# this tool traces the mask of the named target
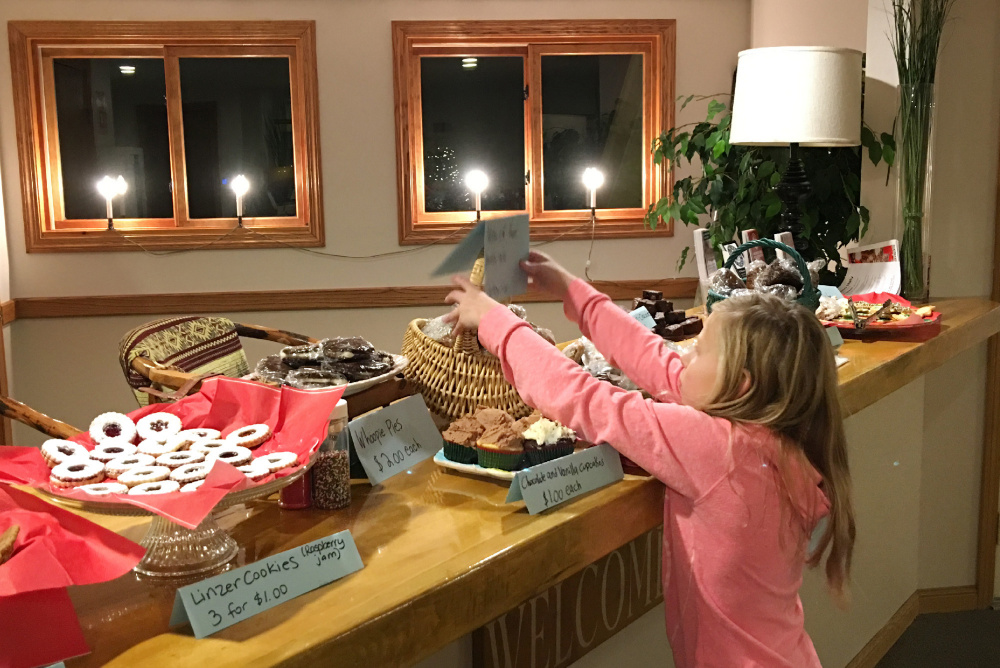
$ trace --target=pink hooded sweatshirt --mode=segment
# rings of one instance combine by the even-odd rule
[[[501,360],[505,375],[528,404],[573,429],[589,442],[607,443],[665,483],[663,577],[667,632],[678,668],[804,668],[821,666],[806,630],[798,591],[802,581],[805,545],[818,520],[829,511],[829,503],[819,486],[821,475],[807,463],[796,466],[789,457],[785,466],[792,489],[785,493],[777,467],[779,440],[769,429],[752,425],[738,426],[679,403],[680,357],[663,345],[662,340],[581,279],[572,283],[565,301],[565,313],[614,365],[659,401],[650,400],[595,379],[534,333],[528,324],[503,307],[494,308],[482,320],[478,335],[484,346]]]

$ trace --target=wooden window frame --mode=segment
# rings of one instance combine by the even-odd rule
[[[107,22],[66,21],[10,21],[8,26],[26,247],[27,252],[126,251],[161,249],[276,247],[315,247],[324,245],[319,140],[318,80],[316,66],[314,21]],[[115,219],[116,231],[106,231],[106,220],[62,220],[63,206],[52,62],[54,57],[98,57],[163,58],[165,73],[174,217],[163,219]],[[236,225],[236,218],[191,219],[188,215],[186,169],[180,89],[179,57],[261,57],[272,56],[289,57],[294,163],[296,178],[296,216],[243,218],[244,229],[228,234]]]
[[[523,57],[529,94],[525,104],[525,171],[532,175],[526,191],[526,211],[482,211],[483,219],[528,212],[532,239],[631,238],[674,234],[672,220],[652,231],[644,225],[645,208],[669,191],[672,175],[668,166],[654,164],[650,148],[655,137],[673,125],[676,20],[655,20],[436,21],[396,21],[392,23],[397,151],[398,229],[400,245],[457,242],[461,236],[456,233],[470,224],[472,212],[425,212],[424,205],[423,141],[420,81],[420,58],[424,56],[480,56],[517,55]],[[543,211],[543,189],[540,80],[542,55],[596,54],[600,53],[640,53],[644,56],[643,139],[643,207],[631,209],[598,209],[596,227],[591,231],[589,209]]]

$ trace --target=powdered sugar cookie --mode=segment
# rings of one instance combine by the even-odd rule
[[[127,470],[141,466],[152,466],[155,458],[147,454],[137,453],[131,455],[114,458],[105,464],[105,475],[109,478],[116,478]]]
[[[265,424],[255,424],[240,428],[230,433],[226,438],[231,444],[251,449],[258,447],[270,438],[272,434],[269,426]]]
[[[174,492],[180,489],[179,483],[171,480],[163,480],[155,482],[150,482],[139,484],[130,488],[128,492],[129,495],[141,495],[158,494]]]
[[[226,440],[216,439],[205,439],[197,442],[190,446],[189,450],[205,453],[206,455],[217,449],[231,446],[232,444]]]
[[[252,460],[252,454],[248,448],[234,445],[227,446],[213,449],[206,455],[206,461],[211,461],[215,460],[222,461],[234,466],[238,466],[246,464]]]
[[[160,441],[153,439],[146,439],[139,443],[137,450],[139,453],[146,454],[156,457],[167,453],[176,451],[180,444],[172,441]]]
[[[269,473],[274,473],[282,469],[296,465],[298,462],[298,457],[295,452],[274,452],[254,459],[254,465],[264,467],[268,470]]]
[[[181,492],[192,492],[198,489],[204,483],[204,479],[202,479],[183,485],[180,489]]]
[[[130,487],[130,488],[143,483],[158,482],[165,480],[169,477],[170,469],[165,466],[152,465],[132,468],[124,472],[118,477],[118,481]]]
[[[97,444],[89,453],[91,459],[106,463],[119,457],[132,455],[136,453],[136,446],[126,441],[118,439],[109,439]]]
[[[266,467],[249,464],[235,467],[252,481],[258,481],[271,474],[270,472]]]
[[[199,439],[219,439],[222,433],[218,430],[207,428],[196,428],[194,429],[189,429],[183,430],[177,434],[178,436],[193,437]]]
[[[163,412],[156,412],[145,416],[136,422],[136,430],[140,439],[153,439],[164,441],[170,436],[176,435],[182,428],[182,424],[180,418],[174,414]]]
[[[41,453],[47,465],[52,468],[62,463],[67,459],[73,457],[89,458],[89,451],[83,446],[77,443],[71,441],[59,439],[49,439],[44,442],[41,448]]]
[[[213,463],[202,461],[181,466],[170,472],[170,479],[182,484],[202,480],[207,477]]]
[[[68,488],[101,482],[104,478],[104,463],[95,460],[78,457],[68,459],[51,470],[50,484],[56,487]]]
[[[176,451],[161,455],[156,458],[156,463],[167,467],[173,469],[186,465],[202,462],[206,458],[203,453],[194,451]]]
[[[183,433],[183,432],[171,436],[163,442],[170,447],[174,447],[174,451],[185,451],[190,449],[194,444],[207,439],[191,434]]]
[[[94,484],[82,485],[77,488],[91,495],[99,496],[103,496],[111,494],[124,494],[128,493],[129,489],[126,485],[114,482],[103,482]]]
[[[97,444],[108,439],[120,439],[131,442],[136,438],[136,426],[128,416],[114,412],[109,412],[100,415],[93,420],[89,429],[90,436]]]

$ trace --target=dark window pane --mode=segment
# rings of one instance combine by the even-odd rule
[[[287,58],[234,57],[230,58],[179,58],[189,213],[190,218],[236,217],[235,195],[228,184],[235,175],[244,174],[251,186],[244,198],[244,216],[249,217],[296,216],[296,210],[289,63]]]
[[[605,184],[597,190],[597,208],[643,208],[642,194],[643,140],[642,133],[643,59],[641,54],[617,55],[542,56],[544,209],[549,210],[582,209],[589,206],[581,175],[587,167],[596,166],[605,174]]]
[[[159,59],[75,58],[58,58],[53,60],[57,117],[65,213],[67,219],[100,219],[106,216],[105,200],[98,193],[96,183],[104,176],[123,176],[129,186],[126,195],[114,199],[114,215],[121,218],[173,218],[169,145],[165,99],[165,81],[163,61]]]
[[[424,157],[425,210],[429,212],[463,211],[474,210],[474,198],[464,183],[466,174],[473,169],[480,169],[488,175],[489,185],[482,194],[481,209],[486,210],[525,210],[525,153],[524,138],[523,57],[478,57],[474,67],[464,67],[463,59],[456,57],[423,57],[421,61],[421,78]]]

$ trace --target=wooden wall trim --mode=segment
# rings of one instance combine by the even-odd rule
[[[965,586],[945,587],[919,590],[919,614],[963,611],[976,609],[978,596],[977,587],[973,585]]]
[[[393,308],[413,306],[440,306],[451,286],[398,286],[304,290],[153,294],[145,295],[126,295],[18,298],[0,305],[4,325],[16,319],[69,317],[100,317],[130,315],[164,315],[188,313],[220,313],[274,311],[293,311],[360,308]],[[698,282],[696,278],[647,280],[593,281],[594,287],[617,300],[626,300],[641,296],[642,289],[660,290],[666,299],[692,299],[696,293]],[[555,300],[545,295],[529,294],[514,298],[516,303],[550,302]]]
[[[919,612],[920,602],[920,591],[915,591],[890,618],[882,628],[878,631],[852,660],[847,664],[847,668],[874,668],[878,663],[912,623]]]

